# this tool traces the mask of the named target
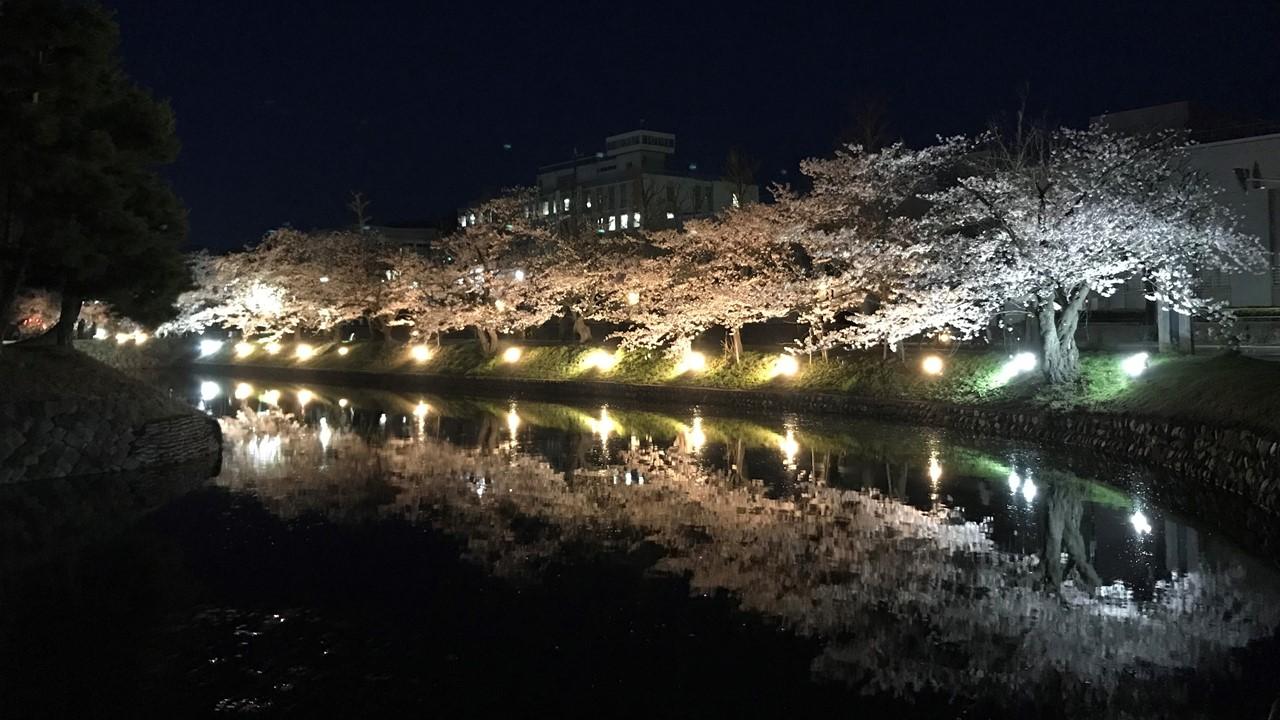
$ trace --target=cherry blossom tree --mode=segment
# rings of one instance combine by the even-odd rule
[[[1131,278],[1139,278],[1153,288],[1150,297],[1181,313],[1225,317],[1225,307],[1198,293],[1198,278],[1203,271],[1257,272],[1263,258],[1258,241],[1237,231],[1235,214],[1215,199],[1217,189],[1187,165],[1187,141],[1178,134],[1122,135],[1101,128],[1044,130],[1020,125],[1011,134],[994,131],[978,139],[949,184],[923,196],[929,207],[910,223],[919,239],[944,252],[919,269],[913,283],[952,291],[957,288],[984,288],[987,303],[978,307],[984,314],[992,300],[1027,306],[1039,321],[1045,379],[1055,384],[1075,381],[1080,368],[1075,335],[1081,311],[1091,294],[1107,296]]]
[[[480,205],[468,214],[476,219],[447,239],[445,244],[451,263],[441,269],[450,291],[446,299],[446,310],[456,315],[458,325],[474,327],[482,349],[487,354],[496,353],[500,332],[513,332],[540,325],[555,315],[559,309],[551,292],[547,292],[546,279],[540,279],[535,283],[528,269],[552,241],[553,229],[533,216],[532,208],[537,192],[531,188],[516,188]]]

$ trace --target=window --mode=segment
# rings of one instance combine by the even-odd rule
[[[567,197],[563,199],[563,210],[566,212],[570,210],[571,200]]]
[[[541,206],[541,214],[544,216],[548,215],[550,211],[549,208],[549,202],[544,200]]]
[[[630,215],[624,214],[620,216],[621,222],[621,229],[628,229],[629,225]]]
[[[641,221],[641,213],[637,212],[633,214],[633,221],[634,227],[639,228]]]
[[[608,223],[608,230],[613,231],[617,230],[617,215],[610,215]]]
[[[476,217],[474,213],[471,213],[469,217],[469,224],[473,226],[476,224]]]
[[[672,220],[676,218],[675,213],[669,211],[667,212],[666,213],[666,219],[668,220]]]
[[[458,221],[460,226],[465,228],[467,225],[467,219],[465,215],[459,217]]]

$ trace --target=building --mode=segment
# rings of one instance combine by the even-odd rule
[[[1280,123],[1242,122],[1209,111],[1193,103],[1184,101],[1098,116],[1092,119],[1114,131],[1139,133],[1166,130],[1185,130],[1195,143],[1190,152],[1190,164],[1223,189],[1220,200],[1234,208],[1241,219],[1239,230],[1260,239],[1270,258],[1267,271],[1255,274],[1228,274],[1209,272],[1202,277],[1204,292],[1235,307],[1280,307],[1280,264],[1276,255],[1280,250]],[[1110,298],[1095,298],[1090,309],[1106,311],[1147,311],[1148,305],[1141,283],[1135,279]],[[1191,337],[1191,319],[1156,311],[1161,346],[1187,347]]]
[[[365,232],[375,235],[384,243],[423,255],[429,255],[434,247],[439,243],[441,233],[437,228],[421,226],[368,226]]]
[[[530,211],[565,230],[578,230],[601,233],[620,232],[641,228],[671,227],[689,218],[705,217],[729,207],[758,201],[758,187],[747,179],[735,181],[698,174],[696,164],[680,168],[675,160],[675,138],[673,134],[647,130],[636,130],[606,137],[604,151],[541,167],[536,182],[538,197]],[[471,215],[465,214],[458,219],[463,228],[473,219]]]

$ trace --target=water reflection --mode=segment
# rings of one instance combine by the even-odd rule
[[[252,493],[281,518],[321,515],[339,523],[372,516],[441,528],[463,541],[467,558],[497,576],[535,583],[545,564],[585,544],[604,549],[638,537],[662,550],[650,569],[685,576],[697,593],[730,592],[743,607],[823,642],[812,673],[868,692],[900,697],[939,691],[960,698],[997,698],[1002,703],[1051,703],[1080,712],[1136,712],[1179,705],[1240,672],[1231,655],[1254,642],[1273,643],[1280,617],[1274,573],[1142,498],[1131,497],[1058,466],[1032,447],[976,447],[928,430],[852,422],[827,425],[798,418],[764,421],[690,413],[688,420],[606,406],[586,410],[542,403],[395,396],[317,392],[280,408],[281,389],[268,388],[254,401],[241,384],[232,398],[217,398],[228,450],[219,484],[235,492]],[[1140,471],[1110,465],[1112,476]]]

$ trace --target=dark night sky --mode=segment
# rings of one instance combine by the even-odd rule
[[[190,209],[192,245],[217,248],[239,247],[282,223],[307,228],[346,224],[348,191],[365,191],[375,223],[415,221],[445,212],[499,186],[531,183],[538,165],[568,158],[572,149],[596,151],[607,134],[645,126],[676,133],[679,153],[706,170],[719,167],[729,146],[737,144],[762,162],[762,181],[776,180],[802,157],[830,152],[854,97],[875,97],[888,103],[894,134],[919,144],[939,133],[971,132],[1016,108],[1020,87],[1030,84],[1032,109],[1058,122],[1078,124],[1093,114],[1188,98],[1243,115],[1280,120],[1280,0],[1245,2],[910,2],[768,3],[656,2],[434,3],[417,0],[346,2],[105,0],[118,13],[126,70],[174,107],[184,152],[168,173]]]

